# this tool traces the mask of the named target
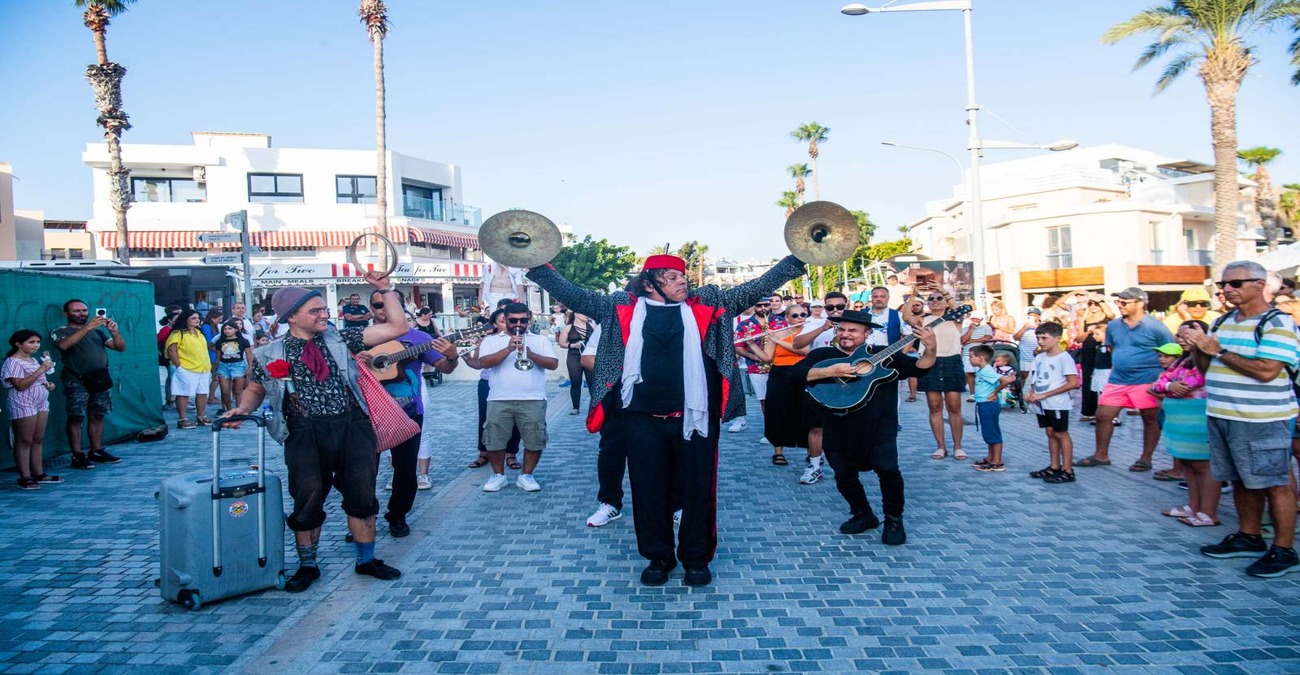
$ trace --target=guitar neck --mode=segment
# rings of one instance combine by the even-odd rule
[[[392,360],[401,361],[416,357],[425,352],[435,347],[434,342],[428,342],[406,348],[392,355]],[[473,328],[469,329],[463,329],[441,337],[441,338],[453,343],[462,339],[467,336],[471,336],[483,332],[482,328]]]
[[[914,335],[909,335],[904,337],[877,353],[869,357],[868,361],[874,365],[879,363],[908,347],[918,339]],[[947,320],[942,316],[936,318],[923,326],[926,328],[931,328],[940,324]]]

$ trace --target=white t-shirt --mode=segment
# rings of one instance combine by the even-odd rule
[[[509,401],[546,400],[545,385],[547,371],[539,366],[526,371],[515,368],[516,357],[509,353],[502,362],[489,369],[491,385],[487,401]],[[538,335],[529,333],[525,335],[525,346],[537,355],[554,358],[555,353],[549,340]],[[493,354],[505,348],[509,344],[510,336],[504,332],[485,337],[480,346],[480,356]]]
[[[873,329],[865,343],[870,347],[889,347],[888,331],[887,329],[890,309],[888,308],[879,313],[869,307],[865,310],[872,317],[872,321],[883,328]],[[903,321],[900,314],[899,320],[900,324],[900,336],[912,335],[912,329],[910,325]]]
[[[596,356],[597,350],[601,334],[601,329],[598,324],[593,327],[580,356]]]
[[[1075,363],[1068,353],[1062,352],[1054,356],[1042,353],[1035,358],[1030,380],[1033,391],[1039,395],[1068,384],[1068,375],[1078,375]],[[1043,410],[1071,410],[1072,400],[1068,391],[1037,401]]]

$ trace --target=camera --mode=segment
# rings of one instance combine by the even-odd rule
[[[101,318],[108,318],[108,310],[105,308],[97,308],[95,311],[95,316]]]

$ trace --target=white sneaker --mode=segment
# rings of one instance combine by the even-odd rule
[[[680,510],[675,511],[673,515],[673,522],[675,526],[680,526],[682,518],[682,510],[678,509]]]
[[[507,477],[503,474],[493,474],[484,484],[482,488],[484,492],[499,492],[507,483]]]
[[[747,423],[746,419],[742,417],[743,418],[737,418],[728,428],[729,433],[737,433],[743,431],[747,427]]]
[[[429,490],[433,486],[431,478],[428,474],[421,474],[417,476],[417,490]]]
[[[388,491],[392,491],[393,487],[393,480],[390,478],[387,483],[385,489]]]
[[[516,482],[517,487],[527,492],[533,492],[540,491],[542,488],[531,474],[520,474]]]
[[[612,521],[622,517],[620,510],[606,503],[601,503],[597,510],[587,519],[587,527],[600,527],[605,525]]]
[[[819,481],[823,476],[821,469],[809,466],[799,480],[799,484],[810,485]]]

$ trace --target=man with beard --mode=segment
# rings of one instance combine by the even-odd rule
[[[875,368],[892,368],[898,372],[888,381],[879,383],[872,395],[862,407],[847,413],[827,411],[824,418],[824,441],[827,457],[834,472],[837,489],[849,505],[851,518],[839,526],[843,534],[859,534],[880,525],[880,521],[873,513],[858,474],[863,471],[875,471],[880,481],[882,508],[885,518],[882,540],[885,545],[897,546],[907,542],[902,518],[904,509],[904,482],[898,467],[897,434],[898,412],[898,379],[923,375],[934,363],[937,350],[933,330],[918,326],[912,333],[926,347],[920,359],[899,353],[887,358]],[[867,313],[847,309],[838,319],[837,339],[834,346],[814,350],[795,366],[809,383],[832,378],[852,378],[858,375],[854,364],[840,363],[825,367],[817,366],[823,361],[846,357],[866,342],[873,331],[886,327],[874,324]]]
[[[116,322],[101,311],[91,320],[87,304],[77,298],[64,303],[63,310],[68,320],[66,325],[53,331],[51,338],[61,355],[63,391],[66,403],[66,433],[72,454],[71,469],[93,469],[95,463],[118,463],[120,459],[101,448],[105,414],[111,412],[111,379],[109,388],[93,391],[107,376],[108,363],[107,348],[124,353],[127,347]],[[82,421],[88,417],[87,432],[90,448],[88,453],[82,453]]]

